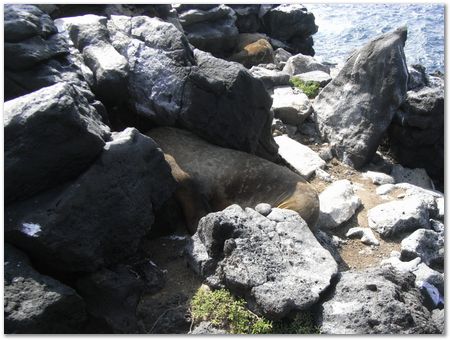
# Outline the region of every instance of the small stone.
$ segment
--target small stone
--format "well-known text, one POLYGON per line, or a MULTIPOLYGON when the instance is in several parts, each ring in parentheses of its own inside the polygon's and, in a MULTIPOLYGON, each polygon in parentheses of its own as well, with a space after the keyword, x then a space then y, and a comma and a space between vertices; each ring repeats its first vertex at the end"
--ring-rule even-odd
POLYGON ((265 216, 269 215, 271 213, 272 209, 271 205, 267 203, 259 203, 255 208, 256 211, 262 215, 265 216))
POLYGON ((394 179, 393 177, 386 174, 380 172, 368 171, 364 173, 363 172, 363 177, 366 178, 370 179, 373 183, 378 185, 389 184, 394 184, 394 179))
POLYGON ((395 187, 395 185, 393 184, 383 184, 376 188, 376 194, 381 195, 379 196, 386 195, 392 191, 395 187))

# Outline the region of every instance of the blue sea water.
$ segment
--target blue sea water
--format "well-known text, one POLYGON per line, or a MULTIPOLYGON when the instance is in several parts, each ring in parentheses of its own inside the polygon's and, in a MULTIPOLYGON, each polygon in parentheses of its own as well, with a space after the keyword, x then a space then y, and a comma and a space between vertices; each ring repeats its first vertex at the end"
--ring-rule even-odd
POLYGON ((335 4, 331 3, 327 4, 309 3, 304 6, 314 14, 316 23, 319 27, 318 32, 313 36, 316 55, 320 60, 337 63, 343 63, 353 50, 360 47, 373 38, 383 33, 391 31, 401 26, 406 25, 408 29, 408 36, 405 48, 406 59, 409 65, 419 63, 426 67, 427 72, 439 71, 444 72, 444 4, 397 4, 391 3, 379 4, 369 3, 335 4))

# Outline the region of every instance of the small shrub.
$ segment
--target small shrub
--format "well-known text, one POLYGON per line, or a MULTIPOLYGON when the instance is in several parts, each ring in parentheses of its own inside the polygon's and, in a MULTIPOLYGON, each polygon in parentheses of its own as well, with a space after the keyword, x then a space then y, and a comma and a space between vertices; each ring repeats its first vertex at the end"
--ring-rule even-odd
POLYGON ((198 324, 202 321, 209 321, 213 325, 219 328, 224 329, 233 334, 264 334, 271 333, 272 329, 272 323, 264 318, 260 317, 248 310, 245 306, 245 300, 235 298, 226 290, 222 289, 214 291, 210 291, 206 289, 199 289, 191 301, 191 312, 194 324, 198 324))
POLYGON ((294 76, 290 78, 290 85, 299 89, 304 93, 306 94, 308 98, 315 98, 319 92, 320 86, 318 82, 310 81, 304 81, 299 78, 294 76))

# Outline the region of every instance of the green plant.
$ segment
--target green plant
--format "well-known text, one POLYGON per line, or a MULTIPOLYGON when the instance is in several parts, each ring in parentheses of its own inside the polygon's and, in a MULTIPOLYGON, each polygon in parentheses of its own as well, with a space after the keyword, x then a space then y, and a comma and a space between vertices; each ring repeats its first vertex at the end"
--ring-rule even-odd
POLYGON ((289 320, 285 320, 279 321, 274 323, 272 331, 273 334, 320 334, 320 331, 318 327, 314 325, 312 315, 308 312, 298 312, 293 319, 289 320))
POLYGON ((318 82, 312 81, 304 81, 299 78, 294 76, 290 78, 290 85, 299 89, 304 93, 306 94, 308 98, 314 98, 316 97, 318 93, 320 88, 320 84, 318 82))
POLYGON ((214 291, 200 288, 191 300, 191 314, 195 325, 203 321, 209 321, 213 325, 219 328, 224 329, 233 334, 266 334, 272 332, 272 322, 251 312, 246 307, 245 300, 235 298, 226 290, 222 289, 214 291))

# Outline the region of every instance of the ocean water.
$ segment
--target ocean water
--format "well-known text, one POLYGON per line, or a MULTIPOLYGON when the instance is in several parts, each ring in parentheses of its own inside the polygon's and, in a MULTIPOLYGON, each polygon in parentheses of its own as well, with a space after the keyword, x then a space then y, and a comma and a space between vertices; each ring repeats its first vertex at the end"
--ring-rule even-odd
POLYGON ((367 42, 379 35, 396 29, 401 26, 406 25, 408 29, 408 36, 405 47, 405 53, 408 65, 421 64, 426 67, 427 72, 439 71, 444 72, 444 4, 396 4, 392 3, 378 4, 371 3, 351 4, 323 4, 309 3, 304 6, 314 14, 316 23, 319 27, 318 32, 313 36, 316 58, 325 61, 342 64, 354 49, 360 48, 367 42))

